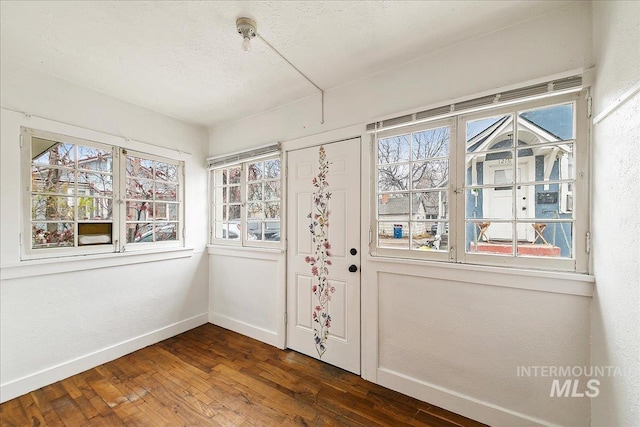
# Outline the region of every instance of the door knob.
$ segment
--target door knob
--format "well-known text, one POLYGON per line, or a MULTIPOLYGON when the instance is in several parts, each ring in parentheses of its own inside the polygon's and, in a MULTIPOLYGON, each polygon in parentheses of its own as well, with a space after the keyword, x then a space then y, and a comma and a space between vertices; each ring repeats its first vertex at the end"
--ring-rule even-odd
POLYGON ((353 265, 350 265, 348 269, 350 273, 351 272, 354 273, 355 271, 356 273, 358 269, 356 265, 355 264, 351 264, 353 265))
POLYGON ((357 252, 356 248, 351 248, 350 250, 350 254, 355 256, 356 254, 357 256, 357 252))

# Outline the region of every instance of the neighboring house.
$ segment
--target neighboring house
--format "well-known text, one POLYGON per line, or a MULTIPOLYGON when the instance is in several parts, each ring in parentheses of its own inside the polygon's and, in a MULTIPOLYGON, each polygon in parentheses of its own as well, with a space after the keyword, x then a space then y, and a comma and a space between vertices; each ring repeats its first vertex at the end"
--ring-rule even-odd
POLYGON ((438 204, 429 203, 428 197, 414 197, 410 204, 409 194, 398 197, 391 197, 387 194, 383 194, 378 207, 380 234, 384 236, 393 236, 394 232, 394 224, 403 225, 403 229, 402 233, 403 237, 408 236, 408 231, 407 220, 416 221, 423 221, 414 223, 412 228, 415 235, 420 235, 430 230, 431 222, 424 222, 424 220, 432 220, 438 218, 438 204))
MULTIPOLYGON (((513 138, 513 115, 500 117, 467 141, 467 153, 479 153, 467 156, 467 183, 471 185, 502 184, 506 185, 475 191, 467 191, 466 216, 470 219, 511 219, 513 214, 512 195, 515 169, 517 175, 515 181, 524 184, 516 186, 516 198, 517 224, 517 238, 519 242, 541 243, 541 239, 537 239, 533 224, 544 224, 545 219, 555 219, 570 218, 573 205, 571 184, 544 183, 571 178, 573 163, 572 143, 549 145, 545 144, 561 142, 573 138, 573 129, 567 129, 565 123, 572 123, 572 119, 564 120, 563 114, 573 114, 569 105, 555 107, 554 114, 541 114, 535 111, 518 115, 517 121, 518 137, 517 168, 514 168, 511 149, 513 138)), ((570 258, 571 234, 570 223, 554 223, 545 228, 542 235, 548 244, 559 248, 559 255, 570 258)), ((493 221, 485 232, 486 240, 511 244, 513 231, 510 223, 502 223, 493 221)), ((474 223, 467 223, 467 251, 478 237, 478 231, 474 223)))

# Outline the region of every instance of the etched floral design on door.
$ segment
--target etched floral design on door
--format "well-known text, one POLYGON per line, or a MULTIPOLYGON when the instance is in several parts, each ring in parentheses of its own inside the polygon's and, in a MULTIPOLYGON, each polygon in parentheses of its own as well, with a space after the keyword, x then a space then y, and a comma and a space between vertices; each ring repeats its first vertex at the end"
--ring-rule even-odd
POLYGON ((315 346, 320 359, 326 350, 326 343, 331 325, 331 317, 329 313, 329 302, 331 298, 331 294, 335 292, 335 288, 328 282, 329 268, 332 264, 330 259, 331 255, 328 231, 329 223, 329 202, 331 194, 327 189, 329 185, 326 179, 329 169, 329 163, 326 158, 325 150, 322 145, 319 149, 319 174, 311 180, 313 185, 317 190, 313 196, 313 211, 307 216, 310 220, 309 229, 312 235, 313 255, 305 257, 305 262, 311 265, 311 272, 314 277, 312 288, 315 304, 312 314, 315 346))

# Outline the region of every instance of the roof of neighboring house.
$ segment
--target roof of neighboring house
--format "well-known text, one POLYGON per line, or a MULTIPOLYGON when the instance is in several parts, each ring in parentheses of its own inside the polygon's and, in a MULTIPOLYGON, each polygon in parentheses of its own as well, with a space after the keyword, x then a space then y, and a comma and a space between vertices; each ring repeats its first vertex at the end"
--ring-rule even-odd
MULTIPOLYGON (((561 141, 565 139, 571 139, 573 134, 572 105, 559 105, 549 109, 535 110, 522 113, 517 115, 518 126, 528 130, 532 133, 536 135, 540 142, 544 142, 561 141)), ((485 128, 479 131, 473 132, 476 134, 467 141, 467 152, 473 152, 485 150, 494 147, 495 141, 500 142, 501 140, 510 141, 513 133, 512 115, 506 115, 491 123, 485 128)), ((518 140, 518 146, 525 145, 529 145, 522 141, 518 140)))
MULTIPOLYGON (((378 210, 379 215, 409 215, 409 204, 407 198, 410 196, 406 196, 396 197, 389 198, 386 203, 379 203, 378 210)), ((413 199, 412 212, 415 214, 421 212, 421 204, 419 198, 414 197, 413 199)))
MULTIPOLYGON (((390 197, 386 203, 380 203, 378 209, 378 213, 381 215, 390 215, 409 214, 409 204, 407 200, 409 196, 394 197, 390 197)), ((414 211, 418 208, 419 202, 418 200, 414 198, 414 211)))

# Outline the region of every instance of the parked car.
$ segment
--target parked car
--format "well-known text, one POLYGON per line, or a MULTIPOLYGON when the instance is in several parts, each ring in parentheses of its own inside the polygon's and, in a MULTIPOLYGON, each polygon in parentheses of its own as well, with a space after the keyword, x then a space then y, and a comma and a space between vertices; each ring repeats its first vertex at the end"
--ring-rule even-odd
MULTIPOLYGON (((167 224, 167 225, 156 227, 156 234, 155 241, 159 241, 176 240, 177 238, 176 228, 176 224, 167 224)), ((151 227, 147 226, 145 230, 139 235, 135 237, 134 242, 138 243, 145 242, 153 242, 153 230, 151 227)))
MULTIPOLYGON (((229 221, 227 229, 223 229, 223 238, 228 236, 229 239, 238 239, 242 234, 242 225, 240 219, 233 219, 229 221)), ((265 240, 276 241, 280 241, 280 222, 265 222, 265 231, 264 229, 265 240)), ((256 240, 261 237, 262 233, 261 226, 262 222, 248 222, 248 240, 256 240)))

